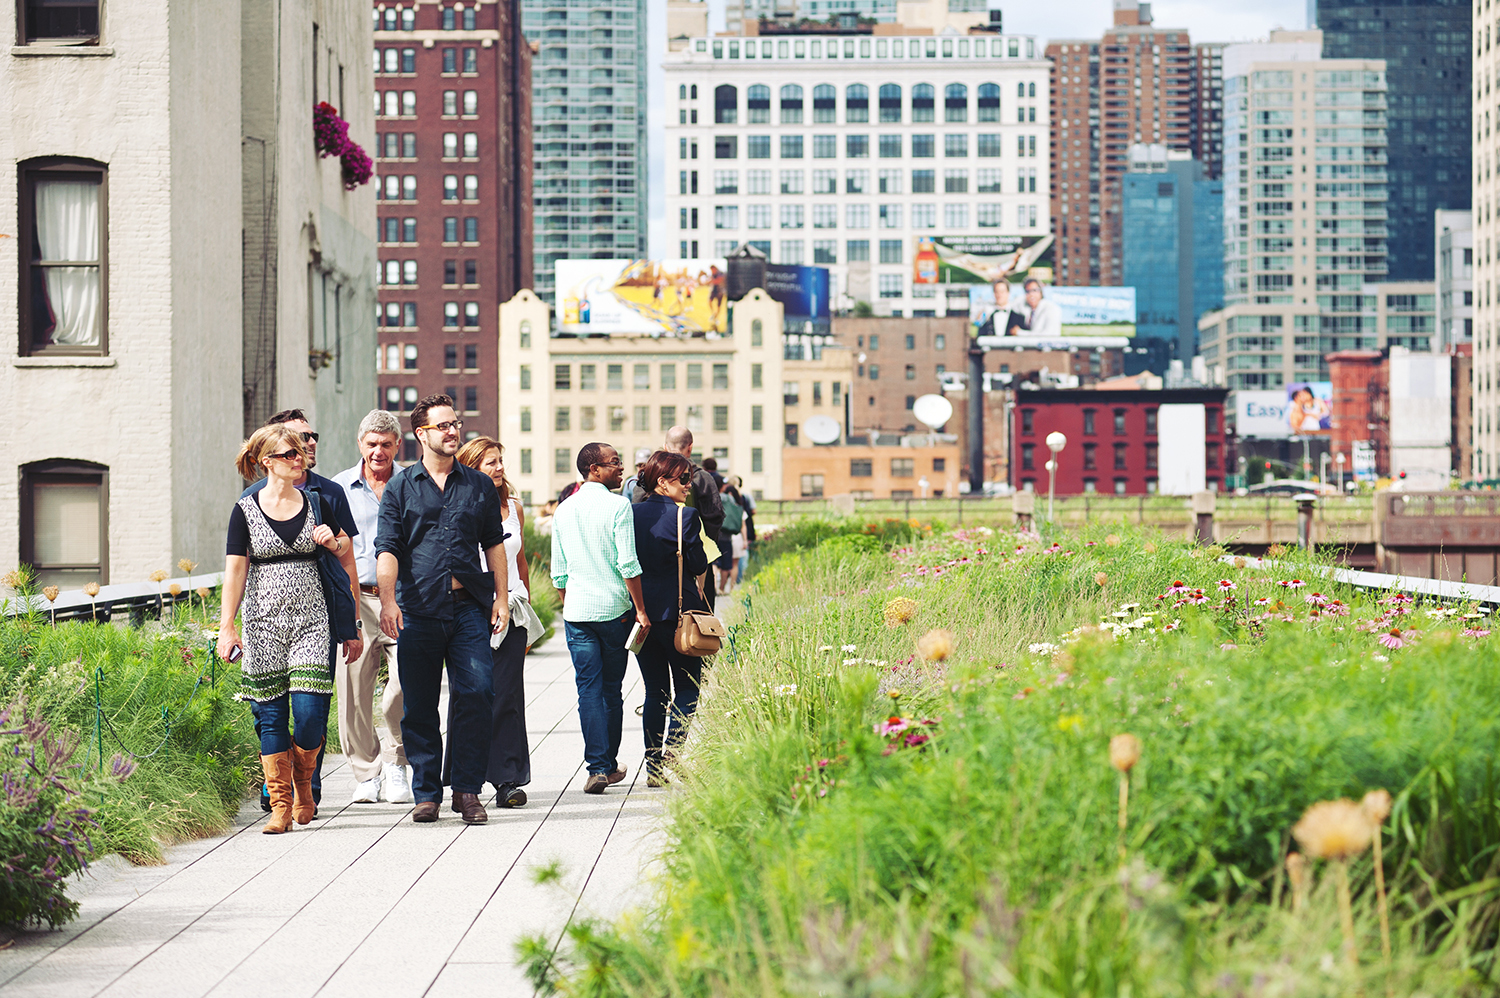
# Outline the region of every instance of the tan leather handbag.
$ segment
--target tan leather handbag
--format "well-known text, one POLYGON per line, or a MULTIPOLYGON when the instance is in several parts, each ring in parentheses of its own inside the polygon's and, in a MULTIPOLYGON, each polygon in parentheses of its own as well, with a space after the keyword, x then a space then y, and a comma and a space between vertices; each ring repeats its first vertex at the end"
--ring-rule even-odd
MULTIPOLYGON (((674 637, 674 646, 679 653, 695 657, 706 657, 719 652, 727 632, 722 622, 712 613, 701 611, 684 611, 682 607, 683 597, 684 565, 682 543, 683 509, 679 505, 677 515, 678 619, 674 637)), ((702 596, 701 582, 698 589, 702 596)))

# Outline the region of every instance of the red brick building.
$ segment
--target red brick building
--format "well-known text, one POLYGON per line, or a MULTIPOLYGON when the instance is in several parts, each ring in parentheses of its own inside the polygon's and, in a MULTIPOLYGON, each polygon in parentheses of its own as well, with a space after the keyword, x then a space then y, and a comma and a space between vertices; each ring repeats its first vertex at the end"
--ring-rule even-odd
MULTIPOLYGON (((1330 454, 1346 454, 1346 460, 1352 461, 1354 441, 1370 441, 1373 447, 1376 474, 1383 477, 1390 474, 1389 417, 1389 368, 1386 353, 1374 350, 1349 350, 1327 354, 1331 386, 1331 433, 1327 443, 1330 454)), ((1353 474, 1353 463, 1346 465, 1349 475, 1353 474)))
MULTIPOLYGON (((374 4, 377 205, 379 234, 378 406, 400 413, 410 411, 419 397, 440 391, 453 395, 465 419, 465 435, 498 435, 497 305, 532 283, 532 198, 531 49, 521 31, 521 0, 479 0, 467 3, 374 4)), ((405 459, 416 458, 415 439, 407 438, 405 459)))
POLYGON ((1205 408, 1205 452, 1206 488, 1219 490, 1229 469, 1230 447, 1224 416, 1227 388, 1193 388, 1152 391, 1134 390, 1043 389, 1017 391, 1010 427, 1016 461, 1011 462, 1010 483, 1016 489, 1046 491, 1048 486, 1047 462, 1051 456, 1044 439, 1055 430, 1064 434, 1068 441, 1059 458, 1056 488, 1057 494, 1109 493, 1124 495, 1154 494, 1157 490, 1158 458, 1157 408, 1164 404, 1202 404, 1205 408))

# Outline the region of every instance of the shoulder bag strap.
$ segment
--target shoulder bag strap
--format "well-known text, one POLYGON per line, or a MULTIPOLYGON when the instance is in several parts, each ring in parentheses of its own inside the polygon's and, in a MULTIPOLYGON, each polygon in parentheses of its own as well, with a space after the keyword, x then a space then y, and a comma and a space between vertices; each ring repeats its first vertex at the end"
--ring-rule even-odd
POLYGON ((682 530, 683 507, 676 505, 677 519, 677 553, 678 585, 677 589, 678 603, 678 617, 681 618, 683 598, 682 594, 683 586, 683 571, 682 530))

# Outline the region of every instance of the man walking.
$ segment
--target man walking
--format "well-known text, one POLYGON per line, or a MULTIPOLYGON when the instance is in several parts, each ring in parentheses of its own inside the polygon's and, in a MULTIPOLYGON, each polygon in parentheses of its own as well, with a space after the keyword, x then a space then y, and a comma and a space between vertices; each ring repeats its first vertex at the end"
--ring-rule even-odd
POLYGON ((362 460, 333 479, 344 491, 359 533, 352 538, 359 590, 358 607, 365 643, 361 656, 351 664, 339 658, 335 678, 338 725, 342 747, 358 784, 351 803, 373 803, 383 799, 396 804, 414 801, 405 768, 407 763, 401 736, 403 701, 396 655, 397 641, 381 631, 375 541, 381 500, 396 469, 394 459, 402 435, 396 416, 384 410, 373 410, 361 421, 356 438, 362 460), (373 724, 374 690, 383 662, 388 676, 380 706, 387 730, 384 745, 373 724))
POLYGON ((438 703, 446 663, 450 702, 448 739, 452 766, 452 808, 470 825, 488 821, 479 796, 486 778, 493 704, 491 633, 505 633, 509 623, 508 586, 502 511, 493 481, 483 473, 455 461, 463 426, 448 395, 432 395, 421 400, 411 414, 411 427, 422 447, 422 460, 396 474, 386 486, 379 512, 376 546, 381 630, 397 642, 399 678, 404 698, 403 743, 413 769, 414 821, 424 823, 438 820, 442 795, 443 748, 438 703))
POLYGON ((553 582, 563 603, 566 641, 573 661, 588 774, 583 792, 597 795, 627 775, 617 758, 622 732, 623 704, 622 687, 628 661, 626 646, 633 624, 649 631, 636 552, 634 518, 629 501, 609 490, 620 487, 624 467, 615 449, 603 443, 588 443, 578 453, 577 466, 585 481, 572 497, 558 506, 552 525, 551 566, 553 582))
MULTIPOLYGON (((693 476, 686 505, 698 510, 704 534, 722 551, 728 546, 728 538, 721 539, 721 531, 724 520, 724 512, 720 495, 720 484, 712 473, 695 463, 692 467, 693 476)), ((690 429, 681 425, 674 425, 667 431, 664 449, 681 454, 690 461, 694 438, 690 429)), ((637 483, 630 497, 632 503, 643 502, 647 495, 637 483)), ((704 591, 710 610, 715 606, 715 586, 709 585, 704 591)))
MULTIPOLYGON (((357 571, 353 550, 359 531, 343 489, 333 481, 311 471, 316 465, 316 452, 319 434, 313 430, 302 409, 294 408, 280 411, 270 417, 264 425, 283 424, 302 438, 307 455, 301 475, 295 484, 295 488, 327 500, 338 523, 328 525, 337 532, 340 528, 351 540, 351 548, 341 551, 338 557, 353 586, 357 571)), ((310 784, 315 807, 321 800, 321 773, 324 751, 320 748, 310 784)), ((262 477, 243 490, 241 499, 255 494, 266 486, 270 479, 262 477)), ((268 813, 271 809, 270 799, 263 784, 261 795, 261 808, 268 813)), ((342 668, 343 656, 334 656, 342 668)))

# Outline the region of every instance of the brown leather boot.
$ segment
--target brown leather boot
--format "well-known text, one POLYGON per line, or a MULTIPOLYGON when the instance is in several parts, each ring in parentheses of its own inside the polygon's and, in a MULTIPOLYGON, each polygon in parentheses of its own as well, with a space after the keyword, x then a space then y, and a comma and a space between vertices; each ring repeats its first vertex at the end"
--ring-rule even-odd
POLYGON ((316 767, 321 746, 310 749, 302 749, 294 744, 291 750, 294 768, 293 777, 294 799, 292 814, 297 823, 304 825, 312 821, 316 808, 311 789, 311 779, 316 767))
POLYGON ((261 759, 271 810, 263 830, 264 834, 280 834, 289 830, 292 824, 293 794, 293 765, 290 751, 272 755, 262 755, 261 759))

